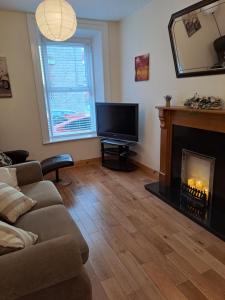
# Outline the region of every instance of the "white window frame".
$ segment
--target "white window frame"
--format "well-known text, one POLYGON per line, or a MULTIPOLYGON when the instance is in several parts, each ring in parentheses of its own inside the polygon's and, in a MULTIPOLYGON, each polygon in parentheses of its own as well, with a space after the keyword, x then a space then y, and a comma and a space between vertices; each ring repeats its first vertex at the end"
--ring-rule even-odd
MULTIPOLYGON (((111 99, 110 78, 109 71, 108 28, 108 24, 105 22, 78 20, 78 27, 75 35, 77 39, 82 38, 92 39, 93 61, 93 75, 95 98, 97 102, 103 102, 107 99, 111 99)), ((83 139, 92 138, 96 138, 96 133, 69 136, 67 135, 52 139, 49 133, 46 103, 46 99, 47 97, 43 83, 42 76, 42 69, 40 56, 41 36, 36 24, 35 18, 33 14, 27 14, 27 21, 30 40, 33 63, 37 97, 42 134, 43 144, 83 139)))

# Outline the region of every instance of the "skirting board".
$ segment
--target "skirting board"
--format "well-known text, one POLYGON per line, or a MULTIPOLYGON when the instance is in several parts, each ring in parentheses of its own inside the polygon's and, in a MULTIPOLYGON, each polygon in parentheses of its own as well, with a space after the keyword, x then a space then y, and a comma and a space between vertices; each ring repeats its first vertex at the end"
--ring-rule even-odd
POLYGON ((98 158, 94 158, 83 160, 77 161, 77 162, 75 161, 74 167, 81 167, 83 166, 100 164, 101 160, 101 159, 99 156, 98 158))
POLYGON ((100 156, 99 158, 94 158, 83 160, 76 161, 74 162, 74 166, 67 167, 64 169, 69 169, 74 168, 81 167, 89 165, 99 165, 101 161, 101 160, 100 156))
POLYGON ((159 180, 159 172, 141 163, 136 160, 133 159, 133 162, 144 172, 152 177, 153 179, 158 180, 159 180))
MULTIPOLYGON (((76 162, 75 160, 74 166, 64 167, 66 168, 61 168, 59 172, 60 172, 60 174, 65 170, 76 168, 82 167, 90 165, 100 165, 100 158, 91 158, 93 159, 81 160, 76 162)), ((44 178, 47 180, 53 180, 51 179, 55 178, 55 171, 54 171, 50 172, 51 173, 45 175, 44 178)))
MULTIPOLYGON (((136 160, 132 160, 139 168, 140 169, 151 177, 157 180, 159 179, 159 175, 158 171, 154 170, 151 168, 141 163, 136 160)), ((90 159, 82 160, 75 162, 75 165, 68 168, 72 168, 81 167, 89 165, 100 165, 101 163, 101 159, 99 156, 98 158, 94 158, 90 159)))

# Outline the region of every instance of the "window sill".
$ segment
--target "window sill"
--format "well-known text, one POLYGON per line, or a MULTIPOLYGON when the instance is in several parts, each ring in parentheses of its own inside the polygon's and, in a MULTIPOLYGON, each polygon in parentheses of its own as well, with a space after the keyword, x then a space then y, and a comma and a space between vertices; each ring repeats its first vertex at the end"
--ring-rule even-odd
POLYGON ((52 139, 48 141, 43 142, 44 145, 58 143, 66 142, 77 141, 81 140, 97 138, 98 137, 96 133, 91 133, 89 134, 85 134, 74 136, 66 136, 52 139))

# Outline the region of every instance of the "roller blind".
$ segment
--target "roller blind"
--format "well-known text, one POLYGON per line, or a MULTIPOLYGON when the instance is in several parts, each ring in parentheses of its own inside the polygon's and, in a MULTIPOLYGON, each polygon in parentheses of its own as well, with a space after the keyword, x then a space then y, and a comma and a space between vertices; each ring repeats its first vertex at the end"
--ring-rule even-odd
POLYGON ((46 111, 48 122, 48 127, 50 140, 60 140, 92 134, 96 133, 95 114, 95 102, 93 81, 91 43, 88 39, 71 42, 64 42, 56 43, 42 38, 40 53, 42 65, 42 74, 45 92, 46 111))

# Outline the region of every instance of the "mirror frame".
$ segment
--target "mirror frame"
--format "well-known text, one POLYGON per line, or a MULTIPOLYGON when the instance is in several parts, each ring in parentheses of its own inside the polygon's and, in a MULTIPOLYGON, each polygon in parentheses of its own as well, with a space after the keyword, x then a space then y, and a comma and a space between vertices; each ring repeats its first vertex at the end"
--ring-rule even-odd
POLYGON ((176 18, 181 17, 191 12, 199 9, 210 4, 219 1, 217 0, 203 0, 193 5, 187 7, 173 14, 172 15, 170 19, 168 27, 173 57, 175 68, 177 78, 181 78, 199 76, 205 76, 212 75, 225 74, 225 68, 223 69, 214 70, 200 71, 193 72, 183 73, 180 72, 178 66, 178 58, 177 60, 175 45, 173 37, 172 27, 174 22, 176 18))

